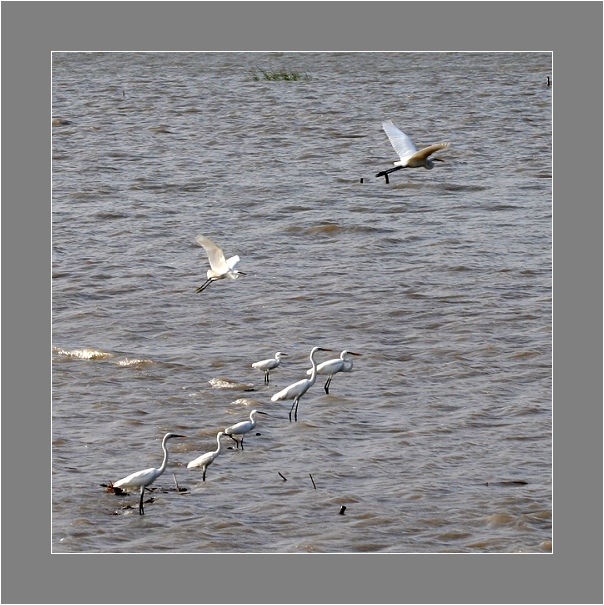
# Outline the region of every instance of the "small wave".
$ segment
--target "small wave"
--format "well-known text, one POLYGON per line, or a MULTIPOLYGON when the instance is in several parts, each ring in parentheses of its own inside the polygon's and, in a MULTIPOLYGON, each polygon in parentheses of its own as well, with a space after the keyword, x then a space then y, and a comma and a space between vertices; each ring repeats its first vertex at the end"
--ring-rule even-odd
POLYGON ((237 389, 254 390, 253 384, 249 384, 238 382, 233 381, 229 379, 225 378, 216 377, 208 381, 212 388, 225 389, 237 389))
POLYGON ((105 359, 113 357, 113 354, 93 349, 87 348, 83 349, 67 350, 57 347, 52 347, 53 354, 61 356, 81 359, 94 360, 105 359))
POLYGON ((241 405, 249 407, 252 406, 256 406, 260 404, 257 400, 248 398, 240 398, 232 402, 233 405, 241 405))
POLYGON ((323 233, 332 233, 344 229, 340 225, 330 224, 321 225, 308 228, 306 231, 308 234, 323 233))
POLYGON ((125 358, 118 361, 116 365, 123 367, 142 366, 149 365, 153 363, 153 361, 148 359, 143 359, 125 358))

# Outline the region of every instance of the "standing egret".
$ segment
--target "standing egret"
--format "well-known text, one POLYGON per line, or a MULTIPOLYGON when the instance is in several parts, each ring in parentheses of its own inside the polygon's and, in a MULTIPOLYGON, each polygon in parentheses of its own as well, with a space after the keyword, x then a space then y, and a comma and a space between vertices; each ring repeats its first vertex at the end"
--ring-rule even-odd
POLYGON ((164 452, 163 462, 159 468, 151 468, 133 473, 122 479, 112 484, 112 487, 125 489, 140 488, 139 514, 144 515, 143 497, 145 488, 153 483, 159 476, 163 474, 166 468, 168 459, 168 451, 166 445, 167 440, 174 438, 186 438, 182 434, 166 433, 162 441, 162 448, 164 452))
MULTIPOLYGON (((352 355, 359 356, 362 354, 343 350, 339 358, 333 359, 323 362, 317 366, 316 371, 317 375, 327 375, 328 378, 324 386, 325 393, 329 395, 329 387, 334 374, 341 372, 350 372, 353 367, 353 359, 348 356, 352 355)), ((309 369, 306 374, 311 374, 313 369, 309 369)))
POLYGON ((280 365, 280 361, 282 357, 286 357, 288 355, 281 352, 277 352, 274 358, 267 359, 253 363, 251 367, 265 372, 264 383, 268 385, 270 380, 269 375, 271 370, 276 368, 280 365))
POLYGON ((289 413, 289 419, 291 423, 291 414, 295 407, 294 419, 297 421, 297 415, 299 400, 309 389, 316 382, 317 370, 317 365, 314 359, 314 355, 319 351, 332 351, 333 349, 319 347, 315 347, 311 350, 310 359, 312 366, 311 375, 311 379, 303 379, 290 385, 271 397, 271 401, 275 401, 293 399, 293 403, 289 413))
POLYGON ((435 144, 424 148, 418 151, 409 137, 400 130, 390 121, 384 121, 382 125, 394 149, 401 159, 398 161, 394 162, 395 167, 385 171, 379 172, 375 177, 385 176, 394 171, 404 168, 412 168, 423 167, 429 170, 434 167, 434 161, 445 162, 441 158, 428 158, 434 152, 448 147, 450 143, 446 142, 435 144))
POLYGON ((241 259, 236 255, 226 260, 222 249, 209 239, 199 234, 196 238, 197 243, 203 247, 207 254, 211 268, 207 272, 207 279, 196 291, 197 293, 201 292, 213 282, 228 277, 235 280, 240 275, 245 275, 245 273, 235 270, 235 267, 241 259))
POLYGON ((187 468, 202 468, 203 472, 202 479, 205 483, 206 471, 207 469, 218 456, 221 451, 221 438, 225 433, 221 431, 217 433, 217 449, 214 451, 208 452, 191 461, 187 464, 187 468))
POLYGON ((267 413, 259 410, 253 410, 250 414, 250 419, 247 421, 243 421, 235 424, 225 429, 224 433, 232 438, 237 443, 237 450, 239 447, 239 443, 241 443, 241 448, 243 451, 243 443, 244 435, 256 427, 255 415, 258 414, 268 415, 267 413), (239 441, 232 435, 241 435, 241 440, 239 441))

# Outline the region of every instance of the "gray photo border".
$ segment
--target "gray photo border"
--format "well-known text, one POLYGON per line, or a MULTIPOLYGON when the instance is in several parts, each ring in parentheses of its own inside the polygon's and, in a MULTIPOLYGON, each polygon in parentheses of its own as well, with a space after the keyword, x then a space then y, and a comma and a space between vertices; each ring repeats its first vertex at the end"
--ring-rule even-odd
POLYGON ((4 323, 3 442, 3 603, 521 603, 602 603, 602 153, 602 2, 407 2, 2 2, 3 150, 3 233, 4 323), (553 554, 475 555, 317 554, 313 556, 241 555, 193 555, 51 554, 51 431, 51 291, 50 268, 51 230, 51 52, 57 50, 345 51, 553 51, 555 96, 554 111, 554 390, 554 450, 555 538, 553 554))

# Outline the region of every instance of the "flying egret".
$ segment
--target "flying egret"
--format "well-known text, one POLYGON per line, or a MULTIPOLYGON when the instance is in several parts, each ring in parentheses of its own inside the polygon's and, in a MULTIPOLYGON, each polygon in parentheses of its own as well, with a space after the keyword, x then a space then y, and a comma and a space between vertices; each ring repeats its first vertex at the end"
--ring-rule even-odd
POLYGON ((267 413, 259 410, 252 410, 250 414, 250 420, 239 422, 225 429, 224 433, 232 438, 237 443, 237 450, 239 447, 239 443, 241 443, 241 448, 243 451, 243 441, 245 434, 255 428, 256 424, 255 415, 258 414, 268 415, 267 413), (241 435, 241 440, 239 441, 232 435, 241 435))
POLYGON ((221 451, 221 438, 225 433, 221 431, 217 433, 217 449, 214 451, 208 452, 191 461, 187 464, 187 468, 202 468, 203 472, 202 479, 205 483, 206 471, 208 466, 209 467, 218 456, 221 451))
POLYGON ((143 497, 145 488, 153 483, 159 476, 163 474, 166 468, 168 459, 168 451, 166 445, 167 440, 174 438, 186 438, 182 435, 173 433, 166 433, 163 438, 162 443, 162 448, 164 452, 163 462, 159 468, 151 468, 133 473, 122 479, 112 484, 112 487, 127 489, 140 488, 139 514, 144 515, 143 497))
POLYGON ((252 367, 265 372, 264 383, 268 385, 270 380, 269 375, 271 370, 276 368, 280 365, 280 361, 282 357, 286 357, 288 355, 281 352, 277 352, 274 358, 267 359, 253 363, 252 367))
MULTIPOLYGON (((353 367, 353 359, 349 357, 352 355, 361 356, 361 354, 344 350, 341 353, 339 358, 329 360, 321 363, 317 367, 315 372, 319 375, 327 375, 328 377, 324 387, 325 393, 329 395, 329 387, 334 374, 341 372, 350 372, 353 367)), ((308 369, 307 374, 312 374, 312 369, 308 369)))
POLYGON ((199 235, 196 238, 197 243, 203 247, 207 254, 211 268, 207 272, 207 279, 201 286, 197 288, 196 292, 200 293, 213 282, 228 277, 235 280, 240 275, 245 275, 245 273, 235 270, 235 266, 240 262, 240 257, 236 255, 226 260, 222 249, 205 236, 199 235))
POLYGON ((319 347, 315 347, 311 350, 310 359, 312 366, 311 375, 311 379, 303 379, 290 385, 271 397, 271 401, 275 401, 293 399, 293 403, 289 413, 289 419, 291 423, 291 414, 295 407, 294 419, 297 421, 297 412, 300 398, 304 395, 315 382, 317 374, 317 365, 314 359, 314 355, 319 351, 332 351, 333 349, 319 347))
POLYGON ((398 161, 394 162, 395 167, 385 171, 379 172, 375 177, 385 176, 394 171, 404 168, 412 168, 423 167, 429 170, 434 167, 434 161, 444 162, 444 160, 437 158, 428 158, 431 154, 441 149, 447 148, 451 143, 446 142, 435 144, 424 148, 418 151, 409 137, 400 130, 390 121, 384 121, 382 125, 394 149, 401 159, 398 161))

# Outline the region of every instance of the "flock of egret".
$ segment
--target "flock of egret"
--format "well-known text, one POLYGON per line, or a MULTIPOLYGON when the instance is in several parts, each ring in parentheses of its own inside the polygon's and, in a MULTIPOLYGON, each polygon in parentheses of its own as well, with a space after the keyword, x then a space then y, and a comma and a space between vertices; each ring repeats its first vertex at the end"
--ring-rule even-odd
MULTIPOLYGON (((339 372, 350 372, 353 367, 352 356, 358 356, 362 354, 343 350, 339 357, 317 364, 314 356, 321 351, 333 351, 333 349, 316 346, 310 352, 311 369, 306 372, 311 378, 304 378, 286 387, 273 395, 270 401, 293 400, 289 413, 289 419, 297 422, 299 401, 315 383, 318 375, 328 376, 324 386, 325 393, 329 395, 329 389, 333 376, 339 372)), ((429 158, 433 153, 449 146, 448 142, 435 144, 418 151, 409 137, 400 130, 390 121, 384 121, 382 125, 394 149, 400 157, 399 161, 394 162, 395 167, 378 173, 376 177, 385 176, 388 183, 388 174, 399 169, 422 167, 432 170, 435 161, 445 161, 438 158, 429 158)), ((196 289, 197 294, 204 291, 212 282, 227 278, 236 279, 245 273, 234 269, 241 259, 236 255, 227 259, 222 249, 210 239, 199 234, 196 238, 197 243, 203 247, 208 257, 210 267, 206 274, 207 280, 196 289)), ((238 450, 240 445, 242 450, 245 435, 256 427, 256 414, 270 415, 260 410, 255 409, 250 412, 249 420, 239 422, 218 432, 216 437, 217 449, 203 454, 187 464, 187 468, 202 468, 202 481, 205 481, 207 469, 220 454, 222 449, 221 438, 227 436, 234 440, 238 450)), ((112 488, 128 491, 140 489, 139 514, 144 515, 143 497, 145 489, 164 473, 168 460, 168 451, 166 443, 169 439, 186 437, 180 434, 168 433, 163 437, 162 444, 164 458, 160 467, 143 470, 131 474, 111 484, 112 488)), ((270 385, 270 372, 279 366, 282 358, 288 355, 278 351, 274 357, 253 363, 252 367, 264 372, 264 385, 270 385)))
MULTIPOLYGON (((308 372, 312 377, 300 380, 283 389, 271 397, 271 401, 289 400, 293 399, 293 403, 289 412, 289 421, 294 411, 294 420, 297 421, 298 406, 300 398, 314 385, 319 374, 328 376, 324 389, 327 395, 329 391, 329 385, 334 375, 339 372, 351 372, 353 364, 351 355, 361 356, 361 354, 347 351, 342 351, 339 358, 332 359, 319 364, 315 360, 315 355, 320 351, 332 351, 333 349, 315 346, 311 351, 310 356, 312 367, 308 372)), ((217 448, 201 455, 188 463, 187 469, 202 468, 202 481, 205 482, 206 474, 208 468, 222 452, 222 437, 227 436, 234 440, 237 448, 243 450, 244 436, 256 427, 256 414, 271 415, 266 412, 254 408, 249 415, 249 420, 242 421, 232 425, 218 432, 216 436, 217 448)), ((164 458, 160 467, 142 470, 131 474, 111 484, 111 489, 119 488, 119 492, 140 489, 139 514, 144 515, 143 497, 145 489, 164 473, 168 460, 168 451, 166 443, 171 438, 185 438, 184 434, 166 433, 162 441, 162 448, 164 452, 164 458)), ((251 364, 253 368, 265 371, 265 384, 268 384, 268 372, 278 366, 281 358, 288 355, 279 351, 273 358, 251 364)))

